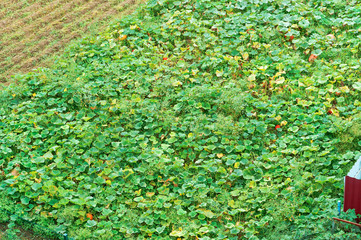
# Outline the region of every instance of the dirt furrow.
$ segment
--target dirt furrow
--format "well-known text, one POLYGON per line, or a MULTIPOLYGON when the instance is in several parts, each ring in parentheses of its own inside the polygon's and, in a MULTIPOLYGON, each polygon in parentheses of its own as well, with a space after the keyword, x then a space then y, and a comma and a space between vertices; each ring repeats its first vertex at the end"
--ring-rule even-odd
MULTIPOLYGON (((45 46, 54 39, 54 35, 50 34, 48 34, 51 29, 44 28, 46 29, 44 31, 44 29, 40 32, 35 32, 29 37, 26 38, 27 42, 31 42, 37 39, 40 39, 45 38, 40 42, 35 47, 31 48, 30 49, 31 52, 36 52, 41 48, 45 46)), ((14 47, 13 45, 9 45, 6 49, 3 50, 4 56, 12 56, 15 54, 13 53, 23 52, 28 47, 24 44, 19 43, 21 44, 14 42, 14 47)), ((73 13, 72 15, 88 15, 90 10, 91 12, 97 5, 96 1, 94 4, 90 5, 86 8, 81 8, 82 11, 77 13, 73 13)), ((79 20, 75 22, 71 20, 73 20, 73 18, 67 18, 67 20, 61 25, 57 25, 60 27, 64 26, 64 24, 69 23, 71 22, 73 26, 74 25, 81 22, 86 22, 90 20, 86 18, 78 18, 79 20)), ((13 65, 18 64, 23 56, 23 54, 19 54, 21 55, 16 55, 13 59, 13 65)), ((63 38, 68 38, 67 33, 63 31, 65 30, 60 29, 61 34, 63 38)))
MULTIPOLYGON (((62 7, 62 12, 54 12, 54 15, 47 15, 46 18, 39 19, 36 23, 31 25, 30 27, 26 29, 21 33, 10 38, 9 40, 20 39, 26 37, 27 41, 30 42, 35 39, 40 38, 37 36, 43 36, 44 33, 48 35, 50 31, 58 29, 68 22, 74 20, 71 18, 79 9, 83 13, 91 9, 96 7, 97 3, 92 3, 94 4, 88 5, 85 9, 83 5, 78 5, 75 9, 73 4, 66 4, 66 6, 62 7), (73 9, 73 12, 68 10, 73 9)), ((71 3, 76 3, 76 1, 71 3)))
POLYGON ((9 25, 5 27, 6 28, 0 30, 0 34, 9 33, 7 32, 12 32, 13 29, 17 29, 19 26, 23 26, 27 24, 27 22, 28 22, 34 19, 37 19, 52 11, 58 6, 59 6, 65 2, 70 2, 67 0, 56 0, 47 5, 45 6, 47 7, 40 8, 40 11, 34 11, 33 14, 29 15, 24 18, 19 19, 18 21, 14 21, 9 25))
MULTIPOLYGON (((28 18, 36 20, 28 23, 33 25, 16 31, 13 36, 6 36, 12 41, 5 41, 8 43, 0 47, 0 70, 0 81, 4 81, 5 77, 12 75, 16 72, 25 72, 40 66, 44 66, 51 64, 48 59, 56 53, 59 54, 67 44, 75 38, 88 35, 88 33, 94 31, 104 25, 106 21, 131 13, 137 7, 139 3, 145 2, 145 0, 128 0, 121 2, 114 0, 105 1, 101 0, 88 1, 84 0, 76 0, 72 1, 66 0, 53 0, 42 7, 50 10, 47 12, 40 8, 38 13, 34 13, 24 18, 16 21, 23 24, 28 18), (55 2, 62 5, 62 10, 56 8, 55 2), (40 19, 35 19, 34 16, 40 17, 40 19), (41 15, 40 12, 46 14, 41 15)), ((40 7, 38 0, 33 2, 40 7)), ((20 10, 17 16, 23 16, 20 10)), ((3 31, 0 27, 0 38, 3 31)), ((5 23, 9 21, 5 17, 5 23)), ((12 22, 13 26, 16 23, 12 22)), ((28 6, 23 9, 31 7, 28 6)), ((0 24, 4 22, 0 21, 0 24)))

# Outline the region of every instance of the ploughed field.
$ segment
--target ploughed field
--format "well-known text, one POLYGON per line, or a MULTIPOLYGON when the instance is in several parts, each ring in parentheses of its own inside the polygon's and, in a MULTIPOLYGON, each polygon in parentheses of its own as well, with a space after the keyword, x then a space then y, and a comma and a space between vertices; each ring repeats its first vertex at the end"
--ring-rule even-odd
POLYGON ((9 76, 21 72, 26 72, 34 68, 41 66, 47 66, 51 60, 51 56, 58 53, 72 40, 81 36, 90 35, 88 33, 103 29, 108 21, 131 12, 140 0, 32 0, 21 0, 17 1, 9 0, 2 0, 0 3, 0 81, 4 82, 8 81, 9 76))

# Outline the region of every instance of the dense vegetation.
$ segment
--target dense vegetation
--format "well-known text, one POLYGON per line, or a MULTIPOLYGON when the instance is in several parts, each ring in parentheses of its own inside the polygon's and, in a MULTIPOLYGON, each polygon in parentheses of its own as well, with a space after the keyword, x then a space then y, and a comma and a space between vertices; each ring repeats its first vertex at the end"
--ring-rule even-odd
POLYGON ((51 69, 40 69, 17 78, 18 84, 9 86, 0 93, 0 190, 7 195, 4 201, 17 202, 12 208, 30 219, 40 218, 79 239, 281 239, 352 239, 358 236, 354 230, 340 228, 332 235, 330 218, 336 214, 336 207, 343 194, 343 177, 360 154, 361 127, 360 68, 361 4, 357 1, 289 1, 285 0, 223 1, 194 1, 152 0, 133 15, 111 25, 99 35, 83 39, 70 47, 51 69))
POLYGON ((80 36, 89 35, 103 29, 107 22, 123 15, 128 14, 135 9, 142 0, 76 0, 19 0, 15 1, 11 0, 2 0, 0 3, 0 82, 8 82, 11 75, 20 72, 26 72, 36 67, 49 65, 52 61, 52 56, 62 51, 64 47, 72 40, 80 36))

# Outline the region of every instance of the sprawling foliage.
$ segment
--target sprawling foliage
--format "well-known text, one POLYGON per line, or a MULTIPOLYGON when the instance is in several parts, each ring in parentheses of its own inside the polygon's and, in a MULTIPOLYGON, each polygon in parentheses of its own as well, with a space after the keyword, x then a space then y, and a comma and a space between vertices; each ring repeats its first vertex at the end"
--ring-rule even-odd
POLYGON ((356 233, 339 230, 332 236, 330 220, 343 193, 343 177, 360 154, 361 126, 360 116, 361 102, 360 62, 361 6, 357 1, 294 1, 280 0, 226 1, 218 0, 184 1, 160 0, 150 2, 135 14, 116 23, 97 36, 81 40, 70 48, 52 69, 41 69, 20 77, 17 85, 9 86, 0 93, 0 190, 16 203, 16 210, 31 218, 39 215, 58 226, 59 231, 68 231, 79 239, 259 239, 302 239, 309 237, 324 239, 356 238, 356 233))

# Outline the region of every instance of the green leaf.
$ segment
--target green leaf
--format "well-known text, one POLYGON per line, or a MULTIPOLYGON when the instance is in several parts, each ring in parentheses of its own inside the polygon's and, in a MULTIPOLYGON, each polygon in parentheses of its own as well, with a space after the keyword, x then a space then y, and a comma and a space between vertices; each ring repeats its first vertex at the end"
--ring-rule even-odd
POLYGON ((86 223, 86 227, 90 228, 93 227, 97 225, 97 222, 93 220, 88 220, 86 223))
POLYGON ((54 157, 52 153, 50 152, 48 152, 42 156, 44 157, 42 158, 47 159, 52 159, 54 157))
POLYGON ((209 218, 213 218, 215 215, 211 210, 203 209, 199 209, 200 212, 205 216, 209 218))
POLYGON ((157 227, 156 229, 157 233, 159 233, 160 234, 164 232, 162 231, 164 231, 166 227, 164 226, 160 227, 157 227))
POLYGON ((180 208, 180 209, 177 210, 177 214, 180 215, 185 215, 187 212, 180 208))
POLYGON ((29 204, 30 199, 27 197, 21 197, 21 200, 22 204, 27 205, 29 204))
POLYGON ((30 187, 35 191, 36 191, 42 187, 42 184, 40 183, 35 183, 30 187))
POLYGON ((141 197, 138 197, 134 198, 134 201, 139 202, 143 200, 144 198, 140 196, 141 197))
POLYGON ((357 91, 361 91, 361 82, 357 82, 352 85, 354 89, 359 90, 357 91))
POLYGON ((306 28, 310 26, 310 22, 306 19, 304 19, 300 21, 299 24, 301 27, 306 28))
POLYGON ((320 49, 316 49, 316 50, 311 53, 318 56, 322 54, 322 50, 320 49))

